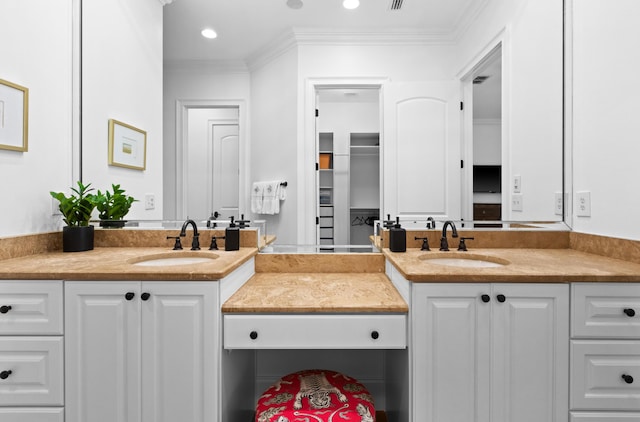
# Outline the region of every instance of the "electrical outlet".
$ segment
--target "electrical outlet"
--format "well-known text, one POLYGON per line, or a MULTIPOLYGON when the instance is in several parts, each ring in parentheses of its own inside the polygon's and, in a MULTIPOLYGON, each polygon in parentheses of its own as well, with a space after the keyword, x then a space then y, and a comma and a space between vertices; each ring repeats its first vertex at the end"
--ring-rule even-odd
POLYGON ((520 175, 516 175, 513 179, 513 192, 516 193, 520 193, 521 191, 521 177, 520 175))
POLYGON ((554 206, 554 211, 556 215, 563 215, 563 195, 560 191, 555 193, 554 206))
POLYGON ((521 194, 516 194, 512 195, 512 211, 518 211, 522 212, 523 210, 523 195, 521 194))
POLYGON ((145 210, 154 210, 155 208, 155 195, 153 194, 145 194, 145 210))
POLYGON ((581 192, 576 192, 576 215, 580 217, 591 217, 590 191, 583 191, 581 192))

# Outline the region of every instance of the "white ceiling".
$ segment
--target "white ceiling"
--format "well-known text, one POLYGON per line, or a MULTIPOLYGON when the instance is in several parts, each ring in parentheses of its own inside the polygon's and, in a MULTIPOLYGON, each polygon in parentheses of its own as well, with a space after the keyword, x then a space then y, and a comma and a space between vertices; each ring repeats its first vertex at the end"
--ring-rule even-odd
POLYGON ((450 41, 456 39, 488 0, 403 0, 401 10, 390 10, 391 0, 362 0, 359 9, 347 10, 342 7, 342 0, 303 0, 305 6, 296 10, 286 7, 286 0, 174 0, 164 7, 164 61, 181 61, 185 60, 246 62, 279 37, 295 28, 326 30, 383 33, 389 31, 400 31, 415 32, 450 41), (212 27, 218 32, 218 38, 213 40, 204 39, 199 33, 206 27, 212 27))

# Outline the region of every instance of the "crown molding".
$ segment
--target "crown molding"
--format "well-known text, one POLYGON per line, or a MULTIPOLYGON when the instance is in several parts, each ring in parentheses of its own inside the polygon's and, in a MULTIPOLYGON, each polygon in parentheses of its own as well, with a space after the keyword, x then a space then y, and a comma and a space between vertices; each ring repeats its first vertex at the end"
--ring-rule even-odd
POLYGON ((158 0, 159 2, 162 6, 172 3, 175 0, 158 0))
POLYGON ((395 28, 383 31, 375 30, 357 30, 329 28, 306 28, 296 27, 283 33, 261 48, 254 54, 248 57, 247 62, 248 68, 252 71, 266 64, 285 53, 298 46, 321 46, 325 45, 338 46, 405 46, 450 45, 456 43, 453 34, 445 32, 429 32, 418 29, 395 28))

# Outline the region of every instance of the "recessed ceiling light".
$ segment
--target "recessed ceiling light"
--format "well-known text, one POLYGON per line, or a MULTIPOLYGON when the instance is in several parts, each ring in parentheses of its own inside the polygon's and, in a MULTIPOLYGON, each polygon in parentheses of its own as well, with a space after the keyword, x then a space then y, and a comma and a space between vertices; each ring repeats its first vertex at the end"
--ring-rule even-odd
POLYGON ((295 9, 299 9, 303 7, 303 3, 302 0, 287 0, 287 2, 286 3, 289 8, 295 9))
POLYGON ((217 34, 216 31, 210 28, 206 28, 201 31, 202 36, 209 39, 213 39, 217 38, 217 34))
POLYGON ((343 7, 347 9, 354 9, 358 8, 360 4, 359 0, 344 0, 343 3, 343 7))

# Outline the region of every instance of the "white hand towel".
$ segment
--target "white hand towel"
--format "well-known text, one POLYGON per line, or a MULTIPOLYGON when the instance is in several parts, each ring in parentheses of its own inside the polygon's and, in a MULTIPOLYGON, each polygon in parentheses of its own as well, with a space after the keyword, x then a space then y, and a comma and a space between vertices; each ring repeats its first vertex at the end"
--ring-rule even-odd
POLYGON ((270 182, 265 182, 264 190, 263 195, 263 201, 262 214, 273 215, 279 213, 279 200, 277 196, 280 181, 272 181, 270 182))
POLYGON ((286 187, 284 183, 286 183, 285 181, 281 181, 279 184, 278 196, 279 200, 285 200, 286 198, 286 187))
POLYGON ((261 182, 255 182, 252 184, 251 199, 251 209, 253 213, 257 214, 261 214, 263 209, 263 200, 264 188, 265 184, 261 182))

